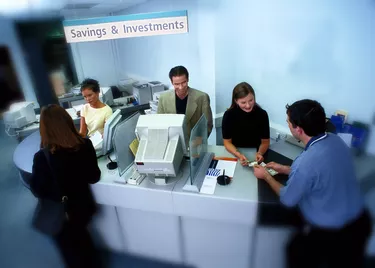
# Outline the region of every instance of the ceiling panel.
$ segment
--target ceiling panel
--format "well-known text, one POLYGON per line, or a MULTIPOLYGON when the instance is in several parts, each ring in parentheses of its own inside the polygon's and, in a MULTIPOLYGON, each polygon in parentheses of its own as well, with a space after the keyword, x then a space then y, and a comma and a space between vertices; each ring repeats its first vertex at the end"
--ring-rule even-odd
POLYGON ((34 15, 43 13, 47 16, 58 14, 65 16, 83 17, 89 17, 101 15, 105 15, 111 12, 116 12, 148 1, 146 0, 52 0, 36 0, 30 1, 24 0, 24 5, 16 4, 16 2, 12 5, 6 5, 0 0, 0 13, 15 18, 19 15, 32 17, 34 15))

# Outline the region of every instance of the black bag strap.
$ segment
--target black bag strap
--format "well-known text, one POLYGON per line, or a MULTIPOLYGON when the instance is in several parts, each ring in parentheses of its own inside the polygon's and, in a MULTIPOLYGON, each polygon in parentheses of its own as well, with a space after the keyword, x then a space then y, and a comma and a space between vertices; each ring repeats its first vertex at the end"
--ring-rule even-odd
POLYGON ((53 179, 58 187, 62 193, 61 197, 61 201, 62 203, 66 203, 68 201, 68 197, 64 192, 64 190, 60 182, 60 181, 54 173, 54 172, 51 165, 50 158, 50 153, 48 149, 47 148, 43 148, 43 151, 46 158, 47 162, 48 165, 53 178, 53 179))

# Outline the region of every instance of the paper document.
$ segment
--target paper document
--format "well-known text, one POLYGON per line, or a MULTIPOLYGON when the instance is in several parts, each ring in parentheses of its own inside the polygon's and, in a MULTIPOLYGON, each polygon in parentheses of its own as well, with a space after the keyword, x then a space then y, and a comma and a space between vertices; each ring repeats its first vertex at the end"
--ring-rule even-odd
POLYGON ((77 112, 81 112, 81 110, 84 105, 85 104, 80 104, 82 105, 78 105, 71 107, 77 112))
POLYGON ((222 175, 224 170, 225 170, 225 175, 226 175, 232 178, 234 176, 235 170, 237 163, 237 161, 219 160, 218 161, 215 168, 218 169, 220 169, 220 175, 222 175))
POLYGON ((200 190, 200 193, 206 194, 210 194, 210 195, 214 194, 216 188, 217 182, 217 177, 209 176, 205 176, 205 178, 203 182, 202 186, 200 190))
POLYGON ((139 142, 137 138, 136 138, 130 143, 129 147, 132 152, 135 157, 138 149, 139 143, 139 142))
POLYGON ((214 194, 216 188, 217 182, 217 178, 219 175, 223 175, 225 169, 225 175, 229 176, 229 177, 233 178, 235 170, 237 163, 237 159, 235 158, 222 158, 218 157, 220 158, 214 158, 211 163, 209 169, 208 169, 201 188, 199 193, 208 194, 214 194), (226 159, 227 160, 222 160, 222 159, 226 159))
POLYGON ((78 118, 77 114, 75 110, 76 109, 70 108, 66 109, 65 109, 71 117, 73 119, 74 119, 78 118))
POLYGON ((90 139, 93 144, 94 148, 96 148, 101 144, 103 140, 102 135, 99 131, 97 131, 94 133, 95 134, 91 136, 90 139))

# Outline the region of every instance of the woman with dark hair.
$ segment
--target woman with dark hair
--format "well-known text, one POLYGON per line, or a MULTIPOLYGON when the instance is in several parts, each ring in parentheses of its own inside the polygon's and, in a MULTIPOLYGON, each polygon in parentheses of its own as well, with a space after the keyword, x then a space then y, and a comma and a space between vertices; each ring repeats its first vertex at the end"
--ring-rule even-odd
POLYGON ((255 160, 259 162, 263 160, 263 156, 269 148, 270 140, 269 120, 267 112, 260 107, 256 102, 254 89, 247 82, 242 82, 235 86, 233 90, 231 107, 224 113, 222 124, 222 134, 225 148, 240 160, 242 165, 246 165, 248 160, 237 148, 256 148, 255 160))
POLYGON ((107 120, 113 113, 111 108, 107 105, 100 101, 99 97, 100 91, 100 86, 97 80, 91 79, 85 79, 81 84, 81 92, 87 103, 82 107, 80 114, 81 118, 80 125, 80 135, 83 137, 90 136, 94 135, 97 130, 103 135, 104 129, 104 125, 107 120))
POLYGON ((90 140, 80 137, 69 114, 61 107, 57 105, 50 105, 42 109, 40 119, 41 148, 34 156, 30 188, 32 192, 39 200, 33 223, 38 230, 52 237, 62 255, 67 267, 98 267, 98 260, 93 260, 96 255, 93 243, 88 231, 87 226, 97 209, 89 184, 93 184, 99 181, 101 172, 98 166, 95 151, 90 140), (65 216, 60 218, 59 213, 65 216))

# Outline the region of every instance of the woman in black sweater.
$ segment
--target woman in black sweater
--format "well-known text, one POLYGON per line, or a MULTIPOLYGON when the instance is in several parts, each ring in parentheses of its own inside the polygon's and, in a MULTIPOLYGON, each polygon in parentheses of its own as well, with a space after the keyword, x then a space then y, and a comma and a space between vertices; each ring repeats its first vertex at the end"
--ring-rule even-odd
POLYGON ((99 181, 101 172, 98 166, 95 151, 90 140, 81 137, 76 129, 70 116, 64 109, 57 105, 50 105, 42 109, 40 121, 41 149, 34 155, 32 175, 30 186, 32 193, 40 200, 34 218, 34 226, 43 232, 51 236, 61 253, 67 267, 98 267, 98 260, 94 260, 96 254, 92 240, 88 231, 87 226, 97 209, 89 184, 93 184, 99 181), (56 217, 63 198, 64 200, 63 218, 56 217))
POLYGON ((236 148, 256 148, 255 160, 259 162, 263 161, 263 156, 269 148, 270 142, 269 120, 267 112, 260 107, 256 102, 254 89, 247 82, 242 82, 235 86, 233 90, 231 107, 224 113, 222 124, 222 134, 225 148, 240 160, 243 165, 247 165, 247 158, 236 148))

